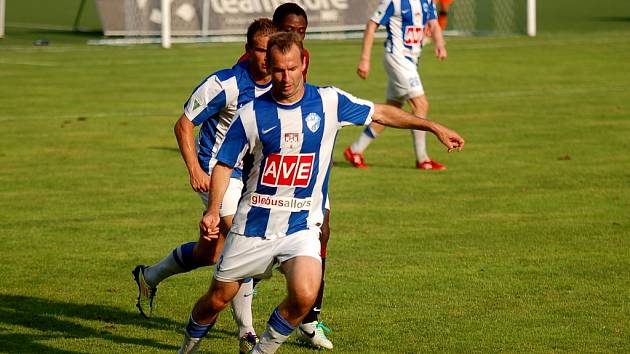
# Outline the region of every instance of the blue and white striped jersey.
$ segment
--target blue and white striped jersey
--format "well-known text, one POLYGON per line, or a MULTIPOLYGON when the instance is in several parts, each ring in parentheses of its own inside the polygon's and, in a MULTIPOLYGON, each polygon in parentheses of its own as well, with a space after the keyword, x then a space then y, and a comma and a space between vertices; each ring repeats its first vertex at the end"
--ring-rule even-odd
POLYGON ((218 151, 217 160, 233 167, 245 153, 243 175, 245 187, 233 222, 232 231, 247 236, 273 238, 289 235, 302 230, 311 229, 318 231, 323 221, 333 149, 338 130, 347 125, 369 125, 374 109, 373 102, 362 100, 334 87, 319 87, 306 84, 304 97, 298 102, 288 105, 277 103, 269 92, 242 107, 226 135, 225 141, 218 151))
MULTIPOLYGON (((197 151, 199 163, 205 172, 209 173, 216 162, 212 157, 216 155, 219 147, 222 143, 226 132, 233 120, 238 108, 264 93, 268 91, 271 86, 271 82, 264 86, 256 85, 248 69, 249 61, 245 61, 235 65, 230 69, 221 70, 212 74, 203 80, 200 85, 196 87, 191 96, 184 105, 184 113, 195 126, 201 125, 199 133, 197 151)), ((235 169, 233 177, 241 178, 241 167, 235 169)))
POLYGON ((435 5, 433 0, 381 0, 377 9, 371 18, 372 21, 380 25, 386 26, 387 32, 387 38, 385 42, 386 52, 396 55, 402 56, 416 64, 421 53, 422 43, 425 28, 430 20, 437 20, 437 15, 435 5))

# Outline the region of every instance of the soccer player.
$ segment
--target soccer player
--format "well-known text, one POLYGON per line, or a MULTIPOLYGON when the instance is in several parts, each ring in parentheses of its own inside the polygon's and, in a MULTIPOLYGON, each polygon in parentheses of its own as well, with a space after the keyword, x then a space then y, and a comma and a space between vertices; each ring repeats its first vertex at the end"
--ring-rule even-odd
POLYGON ((366 125, 373 121, 389 126, 427 130, 433 132, 450 151, 463 148, 464 140, 454 131, 428 120, 420 119, 395 107, 375 104, 357 98, 334 87, 321 88, 304 83, 302 72, 305 65, 300 37, 293 32, 281 32, 270 37, 267 48, 267 61, 273 84, 271 90, 240 108, 216 156, 217 162, 212 172, 208 210, 199 224, 204 237, 220 237, 220 203, 229 184, 230 175, 243 153, 248 153, 243 169, 244 190, 220 259, 216 266, 210 289, 196 303, 190 316, 179 353, 196 353, 202 339, 212 327, 219 314, 238 291, 240 282, 249 277, 268 277, 276 261, 287 281, 287 296, 271 314, 265 331, 251 353, 274 353, 300 323, 315 301, 321 280, 321 266, 319 233, 323 221, 333 147, 339 129, 349 124, 366 125))
POLYGON ((448 15, 450 8, 451 5, 454 0, 436 0, 435 2, 440 4, 438 15, 438 22, 441 29, 443 31, 445 30, 448 24, 448 15))
MULTIPOLYGON (((371 51, 375 32, 380 24, 387 27, 387 37, 385 44, 384 65, 389 78, 387 92, 387 104, 399 108, 407 101, 412 108, 413 114, 420 119, 426 119, 429 106, 417 68, 422 46, 422 38, 426 26, 431 30, 435 44, 435 54, 439 60, 444 60, 447 56, 444 40, 438 22, 433 0, 381 0, 377 10, 367 23, 364 33, 362 53, 356 73, 364 80, 368 77, 370 70, 371 51)), ((356 167, 361 168, 367 168, 364 159, 363 153, 369 145, 383 130, 384 126, 378 123, 374 123, 365 129, 355 142, 344 151, 344 157, 356 167)), ((426 170, 445 170, 445 166, 431 159, 427 153, 426 148, 425 131, 412 130, 416 162, 416 168, 426 170)))
MULTIPOLYGON (((320 240, 321 244, 322 274, 322 280, 317 299, 314 305, 298 328, 299 337, 300 341, 317 348, 333 349, 333 344, 326 335, 325 331, 331 331, 328 327, 324 325, 323 321, 319 321, 319 316, 322 307, 325 285, 324 277, 327 252, 327 245, 330 235, 330 229, 329 225, 330 215, 330 209, 327 203, 325 213, 324 222, 321 228, 320 240)), ((289 2, 281 5, 276 8, 273 15, 273 21, 281 31, 297 33, 303 42, 306 34, 308 23, 308 18, 304 9, 297 4, 289 2)), ((307 49, 303 49, 305 64, 303 74, 304 81, 306 82, 307 78, 308 67, 310 62, 310 54, 307 49)), ((247 52, 239 60, 247 59, 247 52)), ((258 281, 255 278, 254 287, 258 281)))
MULTIPOLYGON (((204 79, 184 105, 184 112, 175 125, 175 133, 181 154, 188 170, 192 189, 199 194, 205 207, 207 207, 210 178, 210 174, 216 162, 214 158, 218 149, 224 141, 225 134, 235 115, 237 108, 250 101, 255 97, 269 90, 271 84, 265 61, 267 43, 269 36, 277 31, 277 27, 270 19, 257 19, 248 27, 246 50, 249 55, 249 60, 237 64, 230 69, 220 70, 204 79), (195 142, 194 127, 201 125, 197 147, 195 142)), ((159 262, 151 266, 139 265, 132 271, 139 290, 137 306, 143 316, 148 317, 152 314, 154 297, 159 283, 172 275, 186 272, 216 263, 232 221, 243 186, 240 167, 236 167, 230 179, 228 191, 222 201, 220 213, 221 220, 219 237, 211 238, 200 236, 198 241, 180 245, 159 262)), ((253 288, 251 280, 244 283, 239 294, 232 303, 242 345, 255 344, 256 340, 255 331, 252 324, 251 301, 253 288)))

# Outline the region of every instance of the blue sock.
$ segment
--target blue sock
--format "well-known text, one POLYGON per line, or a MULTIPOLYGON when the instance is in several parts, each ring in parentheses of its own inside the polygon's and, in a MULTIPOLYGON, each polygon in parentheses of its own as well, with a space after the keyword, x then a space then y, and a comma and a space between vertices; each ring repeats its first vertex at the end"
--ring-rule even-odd
POLYGON ((201 267, 196 261, 193 256, 193 250, 197 242, 188 242, 190 243, 183 244, 174 249, 172 254, 175 260, 181 268, 182 267, 185 271, 190 271, 195 269, 201 267))
POLYGON ((372 130, 370 126, 367 126, 364 130, 363 134, 367 135, 369 138, 374 139, 379 135, 377 134, 372 130))
POLYGON ((276 308, 271 315, 268 321, 269 326, 279 333, 285 336, 289 336, 295 328, 282 317, 280 316, 278 307, 276 308))
POLYGON ((215 322, 213 322, 207 325, 198 324, 190 315, 188 323, 186 327, 186 331, 189 335, 190 337, 195 338, 201 338, 205 336, 213 326, 215 322))

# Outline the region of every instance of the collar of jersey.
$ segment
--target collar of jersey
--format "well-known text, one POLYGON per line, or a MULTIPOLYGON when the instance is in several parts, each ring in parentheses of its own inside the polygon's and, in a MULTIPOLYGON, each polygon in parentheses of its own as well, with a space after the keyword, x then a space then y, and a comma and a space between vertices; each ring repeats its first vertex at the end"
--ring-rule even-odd
POLYGON ((301 99, 297 101, 292 103, 282 103, 277 101, 269 91, 271 97, 273 101, 279 105, 282 109, 285 109, 290 110, 295 108, 301 104, 303 100, 307 97, 307 95, 309 92, 309 88, 307 84, 305 82, 304 87, 304 94, 301 99))

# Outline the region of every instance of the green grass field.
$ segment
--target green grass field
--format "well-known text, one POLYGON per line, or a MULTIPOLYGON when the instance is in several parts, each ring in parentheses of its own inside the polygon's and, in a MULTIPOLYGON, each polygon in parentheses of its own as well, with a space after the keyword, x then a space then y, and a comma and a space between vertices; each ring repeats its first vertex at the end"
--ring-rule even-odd
MULTIPOLYGON (((550 21, 550 12, 540 13, 542 34, 535 38, 518 37, 452 38, 448 40, 449 60, 440 64, 426 52, 421 69, 431 106, 430 117, 457 129, 468 141, 464 152, 448 155, 432 137, 428 142, 431 155, 450 169, 437 173, 416 171, 409 132, 389 129, 367 150, 368 171, 352 169, 340 154, 361 130, 348 127, 339 135, 331 184, 332 219, 323 320, 334 330, 330 335, 337 353, 495 353, 630 353, 630 12, 630 4, 608 1, 597 16, 590 16, 593 6, 581 1, 584 7, 550 21)), ((130 270, 138 263, 154 263, 180 243, 194 239, 202 207, 191 188, 171 130, 191 89, 208 73, 230 65, 243 49, 241 44, 177 45, 166 51, 157 46, 93 47, 84 45, 87 35, 27 31, 8 28, 8 36, 0 41, 0 259, 0 353, 139 353, 176 352, 192 304, 207 289, 212 270, 200 270, 167 280, 160 287, 154 320, 142 320, 134 308, 136 293, 130 270), (30 42, 43 34, 53 39, 48 47, 33 47, 30 42)), ((339 86, 361 97, 382 101, 386 81, 380 62, 381 46, 375 45, 372 76, 364 83, 354 74, 360 48, 360 41, 309 42, 312 59, 309 78, 315 84, 339 86)), ((282 276, 261 283, 254 305, 256 328, 262 331, 269 314, 285 293, 282 276)), ((235 325, 225 312, 201 348, 206 353, 236 352, 235 325)), ((278 353, 313 353, 290 339, 278 353)), ((541 11, 557 6, 540 4, 541 11)))

